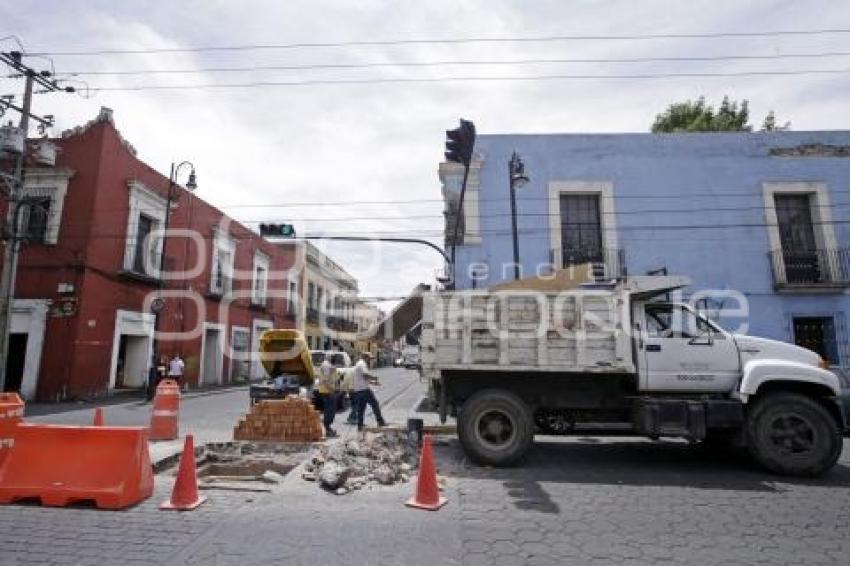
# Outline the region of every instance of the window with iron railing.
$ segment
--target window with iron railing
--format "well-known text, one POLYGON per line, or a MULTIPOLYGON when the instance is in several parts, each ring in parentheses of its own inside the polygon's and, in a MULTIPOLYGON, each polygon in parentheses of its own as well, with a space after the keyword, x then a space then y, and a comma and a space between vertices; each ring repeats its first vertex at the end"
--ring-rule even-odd
POLYGON ((571 194, 560 194, 561 266, 576 265, 591 262, 603 262, 603 255, 600 207, 600 199, 599 195, 571 194))
POLYGON ((804 193, 774 194, 774 200, 780 248, 770 253, 776 286, 803 287, 846 286, 850 281, 848 266, 848 251, 843 249, 828 249, 823 244, 824 236, 819 239, 817 235, 824 231, 816 229, 812 211, 813 199, 811 194, 804 193))

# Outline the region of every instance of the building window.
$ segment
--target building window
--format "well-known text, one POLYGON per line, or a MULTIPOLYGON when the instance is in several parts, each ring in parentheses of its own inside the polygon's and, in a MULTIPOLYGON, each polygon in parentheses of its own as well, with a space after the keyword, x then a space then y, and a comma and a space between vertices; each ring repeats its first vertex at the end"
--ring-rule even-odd
POLYGON ((287 310, 289 314, 295 314, 296 310, 297 287, 297 283, 293 281, 289 281, 289 288, 287 306, 287 310))
POLYGON ((269 258, 264 254, 257 252, 254 257, 254 263, 252 289, 252 303, 258 305, 266 305, 269 265, 269 258))
POLYGON ((163 242, 161 237, 153 237, 164 223, 165 217, 166 200, 137 181, 131 180, 129 184, 130 193, 129 198, 129 210, 126 246, 123 266, 124 270, 153 277, 159 277, 160 261, 160 254, 163 242))
POLYGON ((226 234, 216 230, 214 237, 213 254, 210 287, 210 292, 214 294, 224 295, 232 291, 233 264, 235 253, 236 242, 226 234))
POLYGON ((775 200, 777 223, 786 277, 789 283, 812 283, 819 282, 822 277, 811 211, 811 196, 807 194, 775 194, 775 200))
POLYGON ((216 293, 223 294, 229 292, 232 286, 231 279, 228 275, 228 266, 232 264, 232 256, 228 250, 216 250, 216 255, 214 261, 213 278, 211 284, 211 290, 216 293))
POLYGON ((623 273, 624 268, 622 251, 618 247, 613 184, 609 182, 587 181, 551 181, 549 185, 549 208, 550 261, 554 269, 586 264, 590 262, 604 264, 606 276, 613 277, 623 273))
POLYGON ((791 290, 810 287, 822 290, 833 289, 839 293, 850 284, 850 251, 838 248, 835 232, 832 221, 829 195, 825 184, 809 182, 771 182, 763 185, 766 220, 770 245, 770 255, 775 287, 779 289, 785 288, 791 290))
POLYGON ((795 344, 808 349, 818 354, 832 366, 840 366, 839 351, 834 317, 793 317, 794 338, 795 344))
POLYGON ((600 204, 598 195, 583 195, 561 194, 560 199, 561 242, 562 266, 602 261, 602 235, 600 217, 600 204))
POLYGON ((21 212, 22 218, 22 231, 23 235, 29 242, 38 243, 44 243, 48 232, 48 225, 50 213, 51 198, 27 198, 21 212))
POLYGON ((315 293, 316 293, 315 284, 309 281, 308 286, 308 308, 315 308, 316 301, 315 303, 316 298, 315 293))
POLYGON ((135 247, 133 259, 133 271, 140 274, 151 275, 155 275, 158 265, 155 254, 157 249, 151 245, 150 235, 154 230, 156 223, 151 217, 144 215, 140 215, 137 222, 137 226, 135 238, 135 247))

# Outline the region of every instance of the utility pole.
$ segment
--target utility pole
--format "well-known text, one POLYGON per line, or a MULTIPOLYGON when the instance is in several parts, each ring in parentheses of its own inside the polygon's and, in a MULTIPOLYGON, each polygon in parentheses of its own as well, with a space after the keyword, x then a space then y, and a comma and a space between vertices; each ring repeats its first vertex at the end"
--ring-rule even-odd
POLYGON ((33 89, 36 84, 44 88, 44 92, 74 92, 73 87, 61 88, 55 80, 49 80, 50 73, 45 71, 39 72, 24 64, 21 52, 0 53, 0 63, 4 63, 12 69, 16 76, 22 76, 25 80, 23 103, 20 108, 13 105, 8 99, 3 102, 0 110, 12 109, 20 112, 19 128, 23 136, 23 147, 16 157, 14 175, 11 179, 6 178, 8 187, 7 210, 4 238, 6 242, 4 247, 2 270, 0 274, 0 392, 5 391, 10 330, 11 308, 13 300, 18 258, 22 236, 19 232, 20 228, 20 212, 24 203, 24 188, 25 184, 27 137, 30 118, 38 122, 43 129, 52 125, 52 117, 40 117, 31 114, 33 89))

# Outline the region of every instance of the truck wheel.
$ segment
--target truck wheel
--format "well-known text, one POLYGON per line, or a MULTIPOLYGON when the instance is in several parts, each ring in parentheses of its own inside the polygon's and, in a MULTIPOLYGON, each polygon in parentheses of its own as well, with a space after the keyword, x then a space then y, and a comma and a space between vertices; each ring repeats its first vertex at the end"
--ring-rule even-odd
POLYGON ((459 438, 467 454, 475 461, 481 464, 499 466, 507 466, 518 462, 526 453, 533 439, 534 424, 530 410, 520 398, 510 392, 499 390, 485 390, 474 395, 463 404, 459 414, 458 429, 459 438))
POLYGON ((747 416, 746 429, 748 449, 756 461, 769 470, 781 474, 808 477, 819 475, 833 466, 841 454, 842 440, 836 421, 825 408, 807 396, 788 392, 771 394, 757 401, 747 416))

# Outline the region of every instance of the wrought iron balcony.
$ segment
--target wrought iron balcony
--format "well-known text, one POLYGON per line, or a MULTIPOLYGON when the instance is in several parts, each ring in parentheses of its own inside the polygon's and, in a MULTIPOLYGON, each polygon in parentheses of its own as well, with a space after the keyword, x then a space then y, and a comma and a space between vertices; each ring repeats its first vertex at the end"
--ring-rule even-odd
POLYGON ((306 309, 306 319, 308 323, 313 324, 319 324, 319 312, 316 308, 308 307, 306 309))
POLYGON ((815 290, 842 289, 850 286, 850 249, 823 249, 810 251, 794 251, 776 250, 769 252, 774 280, 774 286, 778 289, 811 289, 815 290))
POLYGON ((594 279, 616 279, 627 275, 624 249, 615 249, 595 248, 581 249, 564 248, 550 250, 550 263, 557 269, 583 266, 588 264, 592 266, 594 279))

